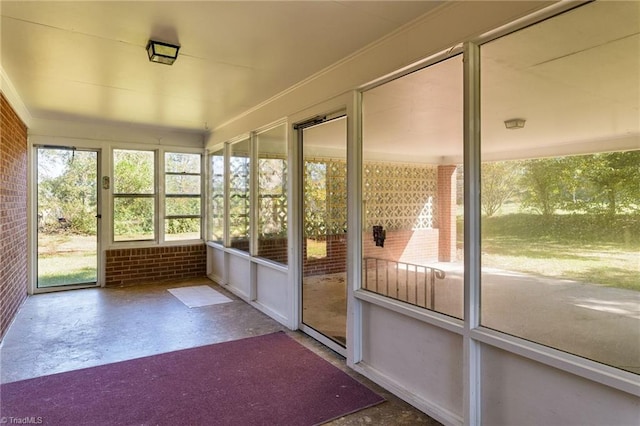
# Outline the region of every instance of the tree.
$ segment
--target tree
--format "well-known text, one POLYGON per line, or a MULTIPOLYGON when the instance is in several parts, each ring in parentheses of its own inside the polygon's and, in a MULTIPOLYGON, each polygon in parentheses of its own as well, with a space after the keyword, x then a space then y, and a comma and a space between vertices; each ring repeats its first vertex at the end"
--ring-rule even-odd
POLYGON ((195 233, 200 231, 200 217, 170 217, 174 216, 189 215, 197 216, 201 215, 201 158, 200 154, 178 153, 172 153, 166 152, 165 157, 165 191, 166 195, 165 204, 165 235, 195 233))
POLYGON ((579 212, 603 212, 612 217, 621 212, 640 209, 640 150, 630 151, 529 160, 522 162, 523 173, 519 183, 523 192, 522 199, 524 205, 538 211, 548 217, 560 208, 579 212))
POLYGON ((503 204, 517 192, 517 185, 515 184, 521 165, 516 161, 501 161, 503 162, 482 163, 481 178, 481 209, 488 218, 496 214, 503 204))
POLYGON ((305 227, 305 235, 308 237, 325 236, 327 232, 328 211, 327 202, 327 166, 326 162, 320 161, 305 161, 305 173, 304 188, 305 194, 304 203, 305 219, 304 223, 305 227))
POLYGON ((624 208, 635 209, 640 208, 640 151, 619 152, 603 153, 588 156, 583 163, 582 175, 592 185, 590 189, 591 201, 589 205, 592 210, 598 210, 602 205, 607 215, 613 216, 624 208))
POLYGON ((153 195, 155 191, 154 176, 154 151, 114 150, 114 177, 113 181, 114 203, 114 235, 118 237, 136 238, 153 234, 154 230, 154 203, 153 195))
POLYGON ((566 172, 564 157, 558 157, 556 158, 527 160, 522 163, 523 167, 523 173, 519 182, 523 189, 522 198, 523 206, 532 208, 546 217, 553 215, 557 209, 561 207, 563 203, 563 183, 566 172))
POLYGON ((60 223, 64 223, 64 229, 81 234, 95 235, 96 230, 97 192, 97 157, 95 152, 52 149, 39 149, 38 154, 38 213, 41 218, 40 226, 51 231, 60 229, 60 223))

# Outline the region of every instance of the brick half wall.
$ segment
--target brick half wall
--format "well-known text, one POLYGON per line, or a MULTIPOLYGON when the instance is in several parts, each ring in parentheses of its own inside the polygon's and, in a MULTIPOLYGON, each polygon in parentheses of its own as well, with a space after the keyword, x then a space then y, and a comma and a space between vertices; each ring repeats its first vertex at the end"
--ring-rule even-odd
POLYGON ((172 246, 141 248, 120 249, 106 250, 105 286, 110 287, 140 284, 150 284, 156 282, 170 281, 195 277, 201 277, 206 275, 206 248, 204 244, 196 245, 172 246))
POLYGON ((376 246, 373 240, 371 230, 367 233, 363 234, 363 254, 365 258, 369 257, 422 265, 429 265, 429 263, 438 261, 439 246, 439 233, 438 229, 423 229, 421 230, 407 230, 387 231, 384 247, 376 246))
POLYGON ((4 96, 0 93, 0 234, 0 341, 3 337, 27 295, 27 127, 20 119, 4 96))

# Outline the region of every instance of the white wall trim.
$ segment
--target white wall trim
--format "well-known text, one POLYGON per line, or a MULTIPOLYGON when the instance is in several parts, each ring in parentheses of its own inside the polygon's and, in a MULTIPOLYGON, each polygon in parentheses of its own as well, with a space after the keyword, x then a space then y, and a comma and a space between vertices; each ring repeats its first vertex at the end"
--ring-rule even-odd
POLYGON ((364 290, 356 290, 354 293, 355 298, 360 300, 400 314, 405 316, 448 331, 462 336, 464 330, 464 324, 462 320, 451 317, 397 300, 364 290))
POLYGON ((288 318, 287 318, 279 313, 263 304, 258 301, 253 301, 249 303, 257 309, 267 315, 279 322, 279 323, 292 330, 296 330, 296 328, 290 327, 288 318))
POLYGON ((0 66, 0 89, 11 106, 18 116, 28 128, 32 125, 33 118, 31 114, 19 95, 15 87, 1 65, 0 66))
POLYGON ((220 285, 247 303, 252 305, 249 294, 248 294, 240 289, 228 283, 224 282, 218 284, 220 284, 220 285))
POLYGON ((287 265, 281 264, 265 258, 255 256, 251 258, 251 262, 268 268, 276 271, 284 273, 288 273, 289 269, 287 265))
POLYGON ((221 286, 226 287, 226 284, 222 278, 216 274, 210 272, 206 276, 217 284, 221 286))
POLYGON ((575 355, 512 336, 498 331, 481 327, 471 331, 471 336, 474 340, 540 363, 612 388, 640 397, 640 383, 636 374, 603 364, 575 355))
POLYGON ((279 313, 255 300, 250 300, 250 295, 238 288, 232 285, 214 279, 216 276, 213 274, 209 274, 208 276, 213 279, 221 286, 235 295, 243 301, 261 312, 275 320, 289 329, 297 330, 289 324, 289 320, 285 317, 279 313))

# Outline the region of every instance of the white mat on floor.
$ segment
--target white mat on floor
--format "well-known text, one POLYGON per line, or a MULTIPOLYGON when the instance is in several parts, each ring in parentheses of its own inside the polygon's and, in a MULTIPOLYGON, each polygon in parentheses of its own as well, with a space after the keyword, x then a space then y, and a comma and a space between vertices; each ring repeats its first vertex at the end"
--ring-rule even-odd
POLYGON ((199 307, 217 304, 232 302, 233 300, 229 298, 208 286, 204 285, 199 286, 181 287, 180 288, 168 289, 168 291, 190 308, 199 307))

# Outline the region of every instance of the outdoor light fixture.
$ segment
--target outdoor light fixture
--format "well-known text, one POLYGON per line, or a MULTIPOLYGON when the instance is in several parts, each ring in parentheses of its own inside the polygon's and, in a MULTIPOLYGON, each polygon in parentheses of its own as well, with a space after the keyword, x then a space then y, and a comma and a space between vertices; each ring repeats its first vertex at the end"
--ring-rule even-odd
POLYGON ((504 122, 506 129, 519 129, 524 128, 525 124, 525 119, 515 118, 517 119, 513 119, 505 120, 504 122))
POLYGON ((169 65, 173 64, 177 58, 178 53, 180 46, 170 44, 153 40, 149 40, 148 44, 146 48, 148 55, 150 61, 169 65))

